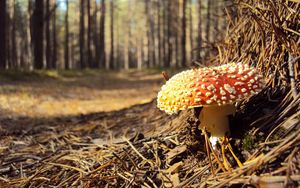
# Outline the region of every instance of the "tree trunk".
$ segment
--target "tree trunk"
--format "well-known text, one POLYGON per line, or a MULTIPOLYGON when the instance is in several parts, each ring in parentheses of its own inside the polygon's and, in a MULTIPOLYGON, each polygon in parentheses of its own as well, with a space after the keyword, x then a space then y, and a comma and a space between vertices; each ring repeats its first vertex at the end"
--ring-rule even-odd
POLYGON ((172 8, 172 0, 168 0, 167 11, 168 11, 167 16, 167 54, 166 67, 170 67, 172 55, 173 48, 172 45, 171 36, 172 38, 171 25, 173 24, 171 24, 173 20, 172 19, 172 14, 174 14, 170 11, 172 11, 171 6, 172 8))
POLYGON ((57 50, 58 44, 57 39, 56 22, 56 2, 57 4, 56 0, 53 0, 53 5, 52 5, 54 12, 53 10, 52 21, 52 31, 53 49, 52 59, 51 68, 53 69, 57 68, 57 50))
POLYGON ((207 8, 206 23, 206 43, 209 43, 210 41, 210 26, 211 12, 210 13, 211 9, 210 11, 211 7, 211 1, 209 0, 207 2, 207 8))
POLYGON ((43 8, 44 10, 44 4, 43 0, 35 0, 35 5, 33 15, 33 34, 34 54, 34 67, 37 69, 42 69, 43 67, 43 53, 44 49, 43 42, 44 38, 43 31, 44 22, 43 17, 44 19, 44 13, 43 8))
POLYGON ((68 20, 69 8, 69 4, 68 0, 65 0, 66 5, 65 20, 64 19, 65 23, 65 35, 64 52, 64 62, 65 68, 66 70, 70 69, 69 56, 69 25, 68 20))
POLYGON ((25 69, 27 70, 31 70, 33 69, 32 58, 32 54, 33 50, 31 34, 32 30, 32 24, 31 20, 32 16, 32 8, 33 4, 32 0, 29 0, 28 3, 28 8, 26 16, 26 39, 25 51, 27 52, 26 65, 25 69))
POLYGON ((176 67, 180 67, 181 66, 182 50, 181 52, 182 47, 181 43, 182 33, 182 7, 183 5, 182 0, 178 0, 180 1, 174 1, 172 5, 170 6, 172 7, 171 11, 173 16, 172 18, 172 22, 173 24, 171 26, 173 32, 171 32, 171 40, 172 46, 175 51, 175 53, 172 53, 172 59, 170 64, 172 65, 172 64, 176 66, 176 67))
POLYGON ((161 62, 162 63, 163 62, 162 57, 163 52, 161 36, 162 36, 161 31, 161 4, 160 0, 157 0, 157 31, 158 47, 158 63, 161 68, 162 66, 161 62))
MULTIPOLYGON (((208 45, 210 42, 210 32, 211 32, 210 28, 211 12, 211 0, 208 0, 207 3, 207 8, 206 23, 206 44, 208 45)), ((205 56, 209 56, 210 51, 209 48, 206 52, 205 56)))
POLYGON ((129 57, 130 53, 129 49, 130 47, 129 41, 130 35, 131 16, 131 1, 128 1, 128 17, 124 19, 126 19, 126 24, 127 26, 125 30, 126 34, 125 35, 124 54, 124 69, 127 70, 129 69, 129 59, 130 61, 129 57))
POLYGON ((153 10, 151 6, 152 4, 150 0, 145 0, 145 10, 147 17, 147 30, 148 44, 148 48, 149 52, 148 53, 149 65, 150 67, 154 67, 156 65, 155 58, 155 37, 154 24, 155 24, 153 19, 153 15, 151 10, 153 10))
POLYGON ((187 0, 183 0, 182 11, 182 27, 181 44, 182 55, 181 62, 181 66, 184 67, 186 66, 186 8, 187 0))
POLYGON ((219 1, 214 1, 214 11, 213 9, 214 15, 214 37, 215 35, 214 42, 215 42, 220 39, 220 35, 221 36, 219 32, 218 25, 219 27, 219 14, 220 12, 219 1))
POLYGON ((105 0, 101 0, 101 8, 100 25, 99 42, 100 42, 99 47, 100 61, 100 65, 98 65, 102 68, 106 67, 105 66, 105 55, 106 57, 105 50, 105 14, 106 10, 105 5, 105 0))
POLYGON ((194 58, 193 57, 194 47, 193 40, 194 42, 193 37, 193 22, 192 7, 192 0, 190 0, 189 3, 189 21, 190 25, 189 26, 190 30, 189 35, 190 33, 190 62, 193 62, 194 58))
MULTIPOLYGON (((46 65, 47 69, 51 69, 52 67, 52 60, 51 56, 52 58, 51 39, 50 35, 51 33, 50 26, 51 22, 51 18, 52 17, 48 16, 46 18, 46 65)), ((50 15, 50 0, 47 0, 46 3, 46 15, 50 15)))
POLYGON ((6 65, 6 0, 0 0, 0 68, 1 70, 5 69, 6 65))
POLYGON ((76 44, 77 39, 74 38, 77 38, 74 33, 71 32, 69 35, 70 37, 70 62, 71 62, 70 64, 72 68, 81 68, 79 67, 81 66, 76 63, 75 62, 76 52, 75 54, 75 49, 77 49, 77 42, 76 44))
POLYGON ((93 68, 99 68, 100 57, 99 52, 100 51, 99 48, 99 35, 97 23, 97 18, 98 8, 97 4, 98 0, 94 0, 94 5, 93 14, 92 18, 93 16, 92 26, 93 24, 93 33, 92 31, 93 37, 93 44, 95 48, 94 52, 95 54, 93 61, 93 68))
POLYGON ((142 54, 143 49, 142 46, 143 46, 142 37, 137 36, 136 39, 137 55, 137 68, 138 70, 142 70, 142 61, 143 63, 142 54))
POLYGON ((202 9, 201 11, 202 7, 201 4, 202 0, 198 0, 198 26, 197 45, 197 49, 196 53, 197 61, 200 61, 201 63, 201 55, 202 39, 202 9))
POLYGON ((16 69, 18 68, 19 62, 19 57, 18 52, 19 46, 17 44, 17 34, 16 21, 17 21, 15 9, 16 5, 16 1, 14 0, 10 2, 12 2, 11 9, 11 13, 10 11, 11 17, 11 36, 11 54, 14 54, 10 57, 12 57, 12 63, 11 68, 16 69))
POLYGON ((91 0, 87 0, 87 16, 88 22, 87 29, 88 27, 87 36, 87 44, 88 60, 88 67, 91 68, 92 68, 93 63, 91 62, 93 62, 92 58, 93 60, 92 53, 92 45, 91 47, 92 43, 91 42, 92 30, 91 13, 91 0))
POLYGON ((114 7, 113 0, 110 0, 110 33, 111 31, 110 35, 111 39, 110 41, 111 45, 110 50, 110 62, 109 60, 110 69, 114 69, 115 68, 114 63, 114 7))
POLYGON ((80 40, 79 38, 80 42, 79 40, 80 46, 80 68, 82 69, 86 68, 85 57, 85 53, 84 55, 85 49, 84 40, 85 32, 85 28, 84 17, 85 13, 84 4, 85 1, 84 0, 80 0, 80 32, 79 36, 80 40))
POLYGON ((119 19, 120 19, 119 15, 119 11, 116 11, 115 13, 115 17, 114 19, 117 24, 116 25, 116 33, 117 31, 116 38, 116 46, 117 44, 116 49, 117 47, 116 52, 115 56, 116 54, 115 62, 116 60, 116 68, 119 69, 121 68, 121 58, 120 43, 120 28, 118 22, 119 24, 119 19))
POLYGON ((167 36, 166 29, 167 20, 166 18, 167 16, 166 9, 167 11, 166 6, 166 2, 164 1, 162 1, 163 9, 162 7, 163 12, 162 19, 162 53, 163 67, 166 68, 167 66, 167 60, 166 56, 167 52, 167 39, 166 34, 167 36))

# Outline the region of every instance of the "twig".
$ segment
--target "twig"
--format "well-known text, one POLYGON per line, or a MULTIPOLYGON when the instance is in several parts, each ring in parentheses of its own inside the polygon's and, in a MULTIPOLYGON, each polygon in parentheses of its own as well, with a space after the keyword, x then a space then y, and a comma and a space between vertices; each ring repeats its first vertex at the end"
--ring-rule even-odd
POLYGON ((87 172, 79 168, 67 165, 63 164, 56 163, 50 162, 47 163, 54 166, 59 166, 59 167, 71 169, 75 170, 84 174, 88 173, 87 172))
POLYGON ((168 81, 170 79, 169 75, 166 71, 162 71, 162 73, 161 73, 165 80, 166 81, 168 81))
POLYGON ((143 156, 132 144, 127 138, 123 137, 124 139, 136 153, 144 160, 148 161, 148 159, 143 156))
POLYGON ((211 167, 209 165, 205 165, 207 166, 203 167, 203 169, 195 173, 194 175, 182 182, 174 188, 178 188, 185 187, 189 185, 190 185, 190 182, 191 184, 193 180, 198 177, 202 174, 211 167))
POLYGON ((289 74, 291 86, 292 94, 294 99, 296 99, 296 98, 298 94, 298 93, 295 81, 294 63, 298 61, 300 58, 300 56, 299 56, 295 58, 291 55, 289 55, 289 60, 288 64, 289 74))
POLYGON ((126 155, 132 163, 135 168, 138 169, 139 169, 139 168, 132 158, 130 156, 127 151, 123 148, 123 150, 126 155))

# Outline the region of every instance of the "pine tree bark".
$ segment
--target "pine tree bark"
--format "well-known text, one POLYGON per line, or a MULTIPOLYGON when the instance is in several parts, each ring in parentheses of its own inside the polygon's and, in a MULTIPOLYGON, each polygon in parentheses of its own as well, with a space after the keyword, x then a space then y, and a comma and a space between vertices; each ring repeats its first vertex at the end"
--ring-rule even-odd
POLYGON ((84 41, 85 31, 85 22, 84 18, 85 12, 84 4, 85 0, 80 0, 80 31, 79 38, 80 42, 79 40, 80 46, 80 68, 82 69, 86 68, 85 57, 85 53, 84 55, 85 49, 84 41))
POLYGON ((69 24, 68 20, 69 10, 69 1, 67 0, 65 0, 66 8, 65 17, 64 22, 65 20, 65 34, 64 51, 64 62, 65 68, 66 70, 70 69, 69 54, 69 24))
POLYGON ((6 65, 6 31, 6 0, 0 0, 0 68, 1 70, 5 69, 6 65))
POLYGON ((165 1, 162 1, 162 7, 163 5, 162 11, 163 9, 162 22, 162 53, 163 67, 166 68, 167 66, 167 57, 166 59, 167 53, 167 36, 166 38, 167 34, 166 29, 167 21, 166 16, 167 18, 167 10, 166 6, 167 6, 165 1))
POLYGON ((202 0, 198 0, 198 30, 197 35, 198 33, 197 38, 197 49, 196 54, 197 54, 196 58, 197 56, 197 61, 200 61, 201 63, 201 56, 202 40, 202 4, 201 6, 202 0))
POLYGON ((106 61, 105 46, 105 15, 106 9, 105 4, 105 0, 101 0, 101 10, 100 23, 100 27, 99 40, 100 44, 99 45, 100 63, 99 67, 102 68, 106 67, 105 66, 106 61))
MULTIPOLYGON (((210 25, 211 21, 210 23, 211 19, 211 0, 208 0, 207 3, 207 8, 206 23, 206 44, 208 45, 210 42, 210 31, 211 33, 210 25)), ((205 56, 209 56, 210 50, 207 50, 205 56)))
POLYGON ((142 36, 137 36, 136 39, 137 55, 137 68, 138 70, 142 70, 142 61, 143 63, 142 55, 143 47, 142 49, 143 44, 142 40, 142 36))
POLYGON ((53 69, 57 68, 57 58, 58 56, 57 51, 58 43, 56 27, 56 2, 57 4, 56 0, 53 0, 52 5, 53 11, 52 16, 51 20, 52 18, 52 35, 53 45, 52 49, 53 47, 52 59, 51 68, 53 69))
POLYGON ((116 11, 115 13, 115 17, 114 19, 117 24, 116 25, 116 46, 117 44, 116 49, 117 47, 116 51, 116 55, 115 53, 116 59, 115 57, 116 65, 116 69, 120 69, 121 67, 121 58, 120 43, 120 28, 118 23, 120 22, 118 20, 120 19, 119 15, 119 11, 116 11))
POLYGON ((93 37, 93 44, 95 48, 94 51, 95 56, 94 54, 93 64, 93 68, 99 68, 100 61, 99 48, 99 34, 97 21, 98 5, 98 0, 94 0, 94 6, 92 18, 93 18, 92 22, 93 28, 93 33, 92 31, 93 37))
POLYGON ((23 59, 26 59, 26 65, 25 69, 28 70, 32 70, 33 68, 32 60, 32 56, 33 48, 31 35, 32 33, 32 20, 31 22, 32 14, 32 7, 33 2, 34 1, 30 0, 28 2, 28 7, 26 15, 26 41, 25 50, 23 50, 27 53, 27 57, 23 59))
POLYGON ((206 23, 206 42, 209 43, 210 41, 210 27, 211 11, 211 1, 209 0, 207 2, 207 8, 206 23))
POLYGON ((11 68, 16 69, 18 68, 19 64, 19 45, 17 45, 17 34, 16 21, 17 21, 15 9, 16 5, 16 1, 14 0, 13 0, 11 6, 11 13, 10 11, 11 17, 11 32, 10 30, 11 36, 11 54, 14 54, 11 56, 12 60, 11 68))
POLYGON ((192 62, 194 58, 193 56, 194 48, 193 32, 193 21, 192 6, 192 0, 190 0, 189 3, 189 28, 190 32, 189 30, 190 42, 190 59, 191 61, 189 62, 192 62))
POLYGON ((173 19, 172 14, 174 14, 170 11, 172 11, 171 6, 172 8, 172 2, 173 2, 172 0, 168 0, 167 10, 168 14, 167 12, 167 19, 166 17, 167 21, 167 49, 166 62, 166 66, 164 67, 170 67, 173 49, 172 45, 172 41, 171 40, 172 36, 171 27, 173 19))
POLYGON ((44 23, 44 1, 42 0, 35 0, 35 5, 33 15, 33 35, 34 55, 34 68, 37 69, 42 69, 43 67, 44 45, 43 47, 44 35, 43 31, 44 23))
POLYGON ((149 67, 153 67, 156 65, 155 58, 156 57, 155 52, 155 36, 154 23, 151 5, 152 5, 152 1, 148 0, 145 0, 145 10, 147 17, 147 28, 148 46, 148 51, 149 49, 148 55, 149 63, 149 67))
POLYGON ((130 44, 129 45, 130 32, 131 16, 131 1, 128 1, 128 17, 126 18, 126 22, 127 26, 125 30, 126 34, 125 35, 124 54, 124 69, 127 70, 129 69, 129 59, 130 61, 129 56, 130 56, 129 52, 130 44))
MULTIPOLYGON (((52 60, 51 56, 52 58, 51 39, 51 31, 50 26, 51 22, 51 18, 52 17, 48 16, 46 18, 46 65, 47 69, 51 69, 52 67, 52 60)), ((50 0, 47 0, 46 3, 46 15, 50 15, 50 0)))
POLYGON ((157 0, 157 32, 158 48, 158 63, 160 67, 164 66, 162 64, 163 61, 162 56, 163 53, 162 42, 161 38, 162 40, 161 27, 161 4, 160 0, 157 0))
POLYGON ((183 0, 182 11, 182 27, 181 44, 181 51, 182 49, 181 56, 182 54, 181 62, 181 66, 184 67, 186 66, 186 8, 187 0, 183 0))
POLYGON ((110 69, 114 69, 115 68, 114 63, 114 7, 113 0, 110 0, 110 38, 111 36, 110 45, 111 45, 110 48, 110 59, 109 61, 110 69))
POLYGON ((91 8, 91 0, 87 0, 87 15, 88 21, 87 30, 88 28, 87 35, 87 44, 88 60, 88 67, 91 68, 93 67, 93 63, 92 50, 92 45, 91 41, 92 33, 92 25, 91 8))
POLYGON ((182 9, 183 5, 182 0, 178 0, 180 1, 174 1, 171 6, 172 7, 172 11, 171 11, 173 16, 172 19, 172 26, 171 24, 172 30, 171 35, 172 46, 174 50, 174 54, 173 52, 171 58, 172 56, 171 64, 176 65, 174 66, 179 67, 181 66, 182 50, 181 40, 182 36, 182 9))

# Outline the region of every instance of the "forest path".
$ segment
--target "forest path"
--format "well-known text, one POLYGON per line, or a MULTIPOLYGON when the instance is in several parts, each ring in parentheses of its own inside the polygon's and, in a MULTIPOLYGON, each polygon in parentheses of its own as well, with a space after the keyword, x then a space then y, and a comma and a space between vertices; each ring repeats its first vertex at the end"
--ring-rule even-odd
POLYGON ((31 118, 71 116, 99 112, 107 112, 115 110, 119 110, 137 104, 142 104, 150 101, 155 98, 159 89, 163 82, 162 76, 156 71, 156 73, 131 71, 129 72, 120 72, 89 71, 85 72, 71 72, 60 75, 56 72, 48 73, 47 77, 36 75, 22 76, 15 78, 0 77, 0 118, 13 118, 25 116, 31 118))

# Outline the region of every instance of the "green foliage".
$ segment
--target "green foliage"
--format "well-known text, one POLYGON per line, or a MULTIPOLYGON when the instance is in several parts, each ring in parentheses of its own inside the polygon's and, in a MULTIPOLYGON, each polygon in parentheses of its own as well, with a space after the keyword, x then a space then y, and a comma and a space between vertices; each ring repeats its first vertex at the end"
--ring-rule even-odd
POLYGON ((257 146, 257 142, 256 144, 255 139, 252 135, 246 134, 243 140, 242 141, 243 145, 243 149, 248 151, 256 147, 254 146, 257 146))
POLYGON ((244 150, 249 151, 254 149, 258 147, 258 144, 262 142, 264 139, 264 138, 263 134, 258 133, 258 134, 253 135, 252 131, 251 131, 247 133, 246 132, 242 140, 242 146, 244 150))

